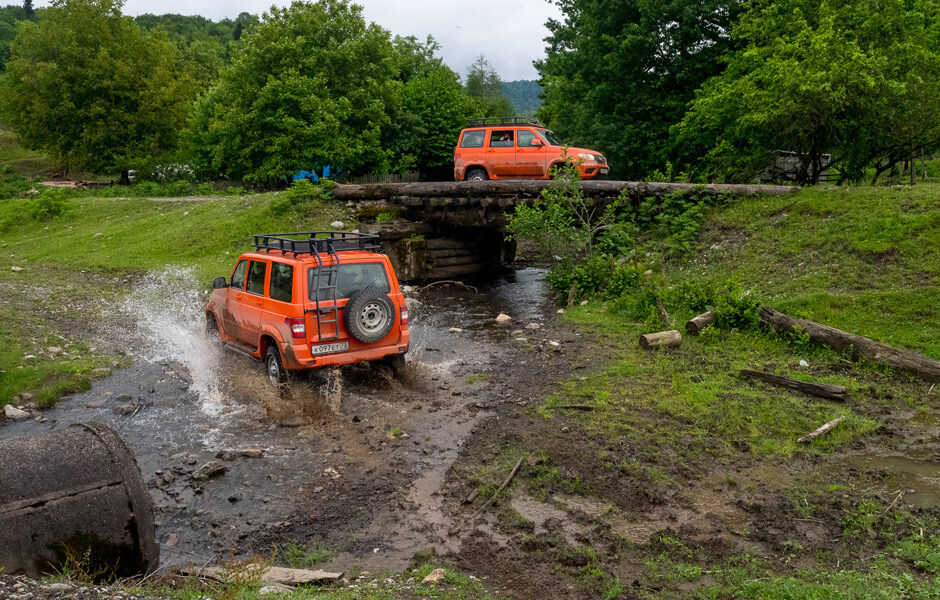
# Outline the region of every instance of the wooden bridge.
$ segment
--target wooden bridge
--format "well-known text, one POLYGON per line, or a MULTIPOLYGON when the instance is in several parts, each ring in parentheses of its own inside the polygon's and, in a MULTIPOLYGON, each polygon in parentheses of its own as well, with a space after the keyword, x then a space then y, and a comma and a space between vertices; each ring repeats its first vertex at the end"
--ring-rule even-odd
MULTIPOLYGON (((367 223, 383 213, 395 216, 397 220, 380 222, 362 227, 364 231, 381 234, 383 251, 390 256, 401 279, 407 280, 448 278, 476 273, 488 268, 512 262, 515 256, 515 243, 505 241, 506 216, 519 204, 533 201, 554 182, 541 180, 493 180, 478 182, 424 182, 334 186, 333 197, 356 209, 360 220, 367 223)), ((703 195, 731 194, 736 196, 785 195, 801 189, 794 186, 696 184, 612 181, 580 181, 579 188, 592 203, 605 204, 626 196, 635 207, 644 199, 684 191, 694 191, 703 195)))

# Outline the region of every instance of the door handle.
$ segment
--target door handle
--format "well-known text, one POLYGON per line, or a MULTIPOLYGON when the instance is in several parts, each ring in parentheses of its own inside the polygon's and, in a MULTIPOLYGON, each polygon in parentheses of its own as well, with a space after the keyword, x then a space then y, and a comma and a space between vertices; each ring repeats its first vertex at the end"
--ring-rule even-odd
POLYGON ((257 305, 261 305, 263 303, 263 299, 256 299, 255 302, 257 305))
POLYGON ((237 299, 241 299, 242 295, 243 294, 237 293, 239 294, 236 294, 235 298, 237 299))

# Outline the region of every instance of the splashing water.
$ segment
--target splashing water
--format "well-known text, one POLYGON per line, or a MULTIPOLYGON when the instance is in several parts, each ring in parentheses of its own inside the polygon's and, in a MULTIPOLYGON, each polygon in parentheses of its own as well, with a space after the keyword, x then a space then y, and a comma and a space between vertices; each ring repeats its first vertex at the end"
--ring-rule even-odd
POLYGON ((189 372, 192 382, 190 387, 202 400, 203 411, 216 416, 223 411, 225 397, 220 388, 220 362, 221 348, 205 334, 205 300, 192 267, 168 267, 163 271, 151 273, 141 281, 123 303, 122 310, 136 321, 139 335, 135 349, 140 356, 151 362, 175 361, 183 365, 189 372))

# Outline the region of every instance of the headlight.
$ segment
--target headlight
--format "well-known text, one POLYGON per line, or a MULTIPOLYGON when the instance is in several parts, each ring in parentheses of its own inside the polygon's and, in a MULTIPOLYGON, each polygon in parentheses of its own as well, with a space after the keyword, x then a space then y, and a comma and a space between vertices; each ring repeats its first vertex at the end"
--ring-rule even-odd
POLYGON ((578 156, 580 158, 593 161, 596 160, 594 155, 590 153, 579 153, 578 156))

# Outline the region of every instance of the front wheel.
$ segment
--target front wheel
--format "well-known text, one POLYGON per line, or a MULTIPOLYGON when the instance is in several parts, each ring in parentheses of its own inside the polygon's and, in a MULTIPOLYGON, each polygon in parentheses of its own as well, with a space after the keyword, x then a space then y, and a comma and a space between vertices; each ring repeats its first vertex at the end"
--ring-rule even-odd
POLYGON ((265 366, 269 379, 274 386, 279 386, 287 382, 287 375, 282 363, 278 350, 275 345, 269 345, 266 352, 265 361, 265 366))

